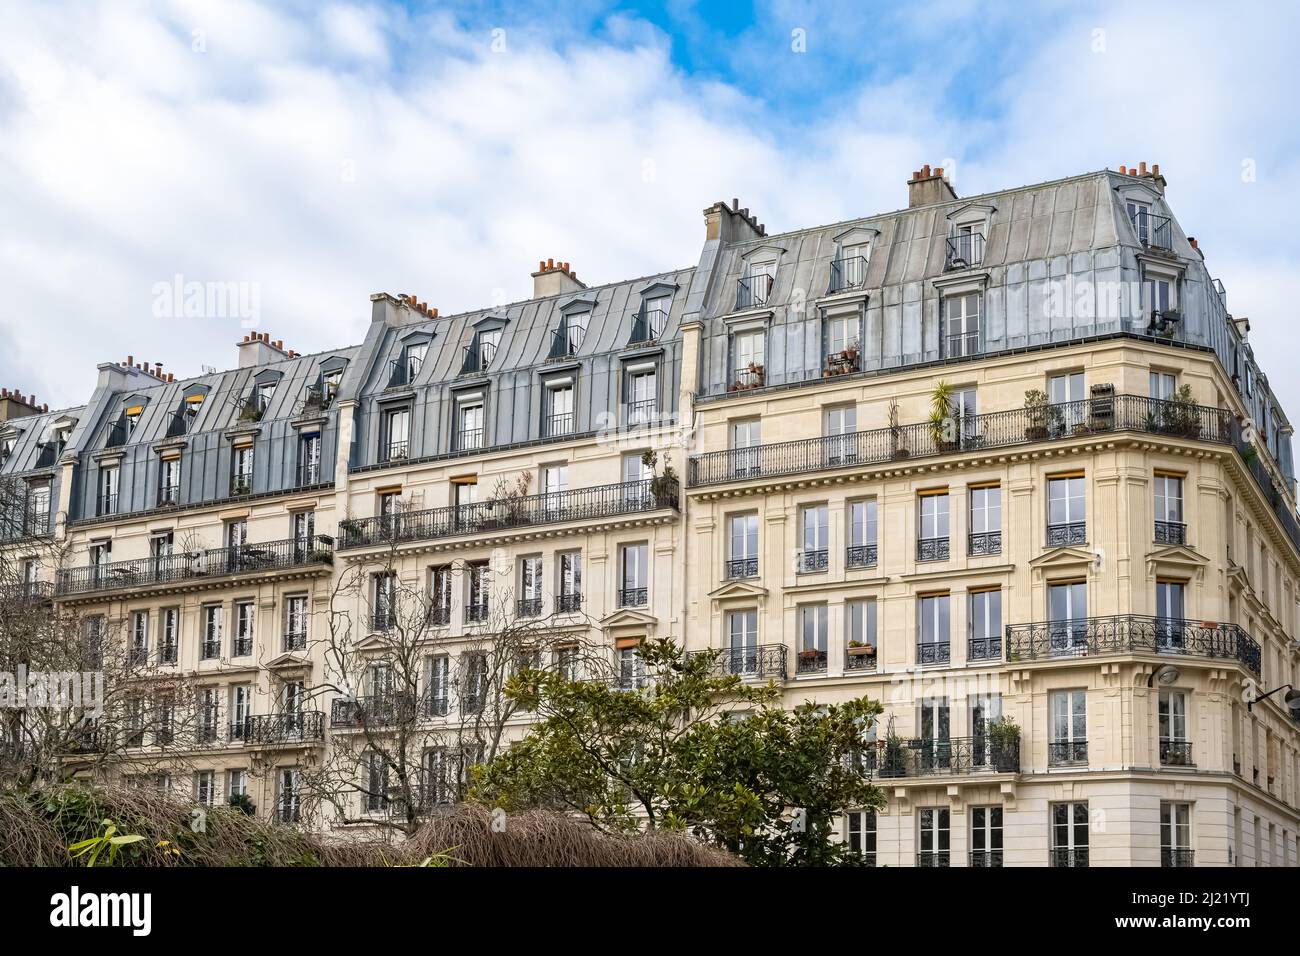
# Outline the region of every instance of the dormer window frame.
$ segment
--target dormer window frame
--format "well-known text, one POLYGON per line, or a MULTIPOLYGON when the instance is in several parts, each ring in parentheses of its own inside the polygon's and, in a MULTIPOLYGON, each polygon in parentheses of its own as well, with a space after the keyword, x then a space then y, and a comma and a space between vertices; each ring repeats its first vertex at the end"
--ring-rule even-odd
POLYGON ((434 337, 432 333, 422 330, 417 330, 409 333, 401 338, 399 342, 398 357, 390 363, 388 388, 400 388, 412 386, 422 371, 426 362, 429 347, 434 337))
POLYGON ((1172 217, 1159 211, 1163 196, 1158 191, 1139 179, 1116 186, 1116 192, 1125 218, 1128 222, 1134 239, 1144 250, 1155 249, 1173 250, 1172 217))
POLYGON ((951 271, 974 268, 983 264, 987 239, 996 211, 996 206, 985 203, 967 203, 946 215, 947 231, 945 242, 944 270, 951 271))
POLYGON ((766 244, 746 252, 741 258, 741 274, 737 281, 737 294, 735 312, 768 307, 773 297, 778 273, 785 250, 775 245, 766 244))
POLYGON ((487 374, 500 348, 504 330, 510 319, 497 314, 491 314, 482 317, 472 323, 473 333, 469 345, 465 347, 461 371, 462 375, 487 374))
POLYGON ((628 341, 629 345, 639 345, 657 342, 666 334, 671 317, 674 298, 679 288, 676 284, 657 280, 639 291, 640 302, 633 319, 631 333, 628 341))
POLYGON ((557 328, 553 334, 549 358, 564 358, 576 355, 584 343, 596 302, 595 297, 584 295, 569 301, 559 308, 560 318, 557 328))
POLYGON ((828 294, 834 295, 865 289, 872 251, 880 232, 876 229, 858 226, 848 230, 833 237, 835 248, 830 266, 828 294))

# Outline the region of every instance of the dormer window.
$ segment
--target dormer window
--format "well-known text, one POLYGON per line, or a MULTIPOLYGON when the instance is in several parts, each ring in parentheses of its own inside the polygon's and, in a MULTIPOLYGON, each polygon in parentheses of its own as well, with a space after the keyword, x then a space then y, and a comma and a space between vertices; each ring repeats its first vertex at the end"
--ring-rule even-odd
POLYGON ((470 344, 464 351, 465 356, 462 368, 462 374, 471 373, 482 373, 488 371, 501 341, 501 328, 496 328, 477 330, 470 344))
POLYGON ((661 337, 668 323, 671 300, 667 295, 644 299, 641 321, 644 327, 644 334, 640 341, 656 341, 661 337))
POLYGON ((420 372, 426 356, 428 347, 427 343, 414 343, 406 346, 404 353, 404 360, 406 369, 407 383, 413 382, 420 372))
POLYGON ((775 257, 751 260, 745 267, 745 274, 740 278, 736 309, 755 308, 766 304, 770 299, 774 285, 777 265, 775 257))
POLYGON ((581 311, 564 315, 561 319, 559 327, 553 334, 552 347, 549 358, 561 358, 576 355, 585 337, 590 315, 590 311, 581 311))
POLYGON ((123 415, 126 433, 128 438, 133 434, 139 422, 143 409, 143 405, 133 405, 125 409, 123 415))
POLYGON ((843 245, 838 256, 831 264, 831 278, 830 291, 834 293, 858 289, 865 286, 868 261, 869 246, 865 244, 843 245))
POLYGON ((945 271, 969 269, 983 263, 985 242, 992 216, 995 211, 995 206, 979 203, 973 203, 960 207, 947 215, 948 231, 945 250, 945 271))
POLYGON ((323 373, 321 389, 321 408, 328 408, 337 396, 340 388, 343 372, 342 368, 323 373))
POLYGON ((195 424, 197 420, 205 399, 206 392, 195 392, 185 396, 170 425, 167 437, 175 437, 189 433, 195 424))
POLYGON ((982 294, 976 292, 947 296, 943 299, 946 331, 944 343, 945 350, 944 355, 949 358, 976 355, 981 351, 980 343, 982 294))
POLYGON ((732 391, 761 387, 765 382, 765 330, 758 329, 734 333, 733 341, 733 371, 731 387, 732 391))
POLYGON ((859 317, 855 314, 828 318, 826 322, 826 372, 830 374, 844 374, 859 371, 861 367, 860 360, 859 317))
POLYGON ((12 454, 15 442, 15 439, 11 436, 0 437, 0 464, 3 464, 12 454))

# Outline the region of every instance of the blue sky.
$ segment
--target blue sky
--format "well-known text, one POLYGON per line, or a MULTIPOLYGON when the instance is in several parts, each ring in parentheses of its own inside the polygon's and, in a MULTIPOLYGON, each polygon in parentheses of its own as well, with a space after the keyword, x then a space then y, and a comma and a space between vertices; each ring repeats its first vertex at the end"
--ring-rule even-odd
POLYGON ((186 319, 154 315, 154 290, 161 281, 237 282, 259 290, 258 328, 304 352, 360 341, 373 291, 411 292, 447 313, 525 297, 538 258, 565 258, 592 284, 695 263, 703 236, 702 208, 737 196, 774 231, 888 211, 906 203, 905 179, 924 163, 948 167, 962 196, 1139 161, 1160 162, 1180 224, 1200 241, 1212 273, 1227 284, 1232 312, 1252 317, 1252 336, 1289 411, 1300 418, 1300 387, 1273 356, 1300 345, 1290 314, 1300 190, 1299 115, 1288 85, 1300 15, 1291 5, 1119 3, 1034 5, 966 2, 746 3, 276 3, 265 0, 9 0, 0 51, 0 381, 59 407, 86 400, 98 363, 134 354, 184 376, 232 364, 245 327, 237 315, 186 319))

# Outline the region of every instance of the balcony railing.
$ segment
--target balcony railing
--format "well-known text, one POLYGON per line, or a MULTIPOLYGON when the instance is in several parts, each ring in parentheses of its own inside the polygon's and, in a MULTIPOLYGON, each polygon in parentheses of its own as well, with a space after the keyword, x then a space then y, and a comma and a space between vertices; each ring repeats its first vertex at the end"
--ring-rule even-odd
POLYGON ((237 472, 232 477, 230 487, 230 496, 239 496, 251 494, 253 487, 253 478, 251 472, 237 472))
POLYGON ((1192 742, 1184 740, 1174 740, 1162 739, 1159 743, 1159 751, 1160 763, 1165 766, 1193 766, 1192 751, 1192 742))
POLYGON ((917 555, 916 560, 920 562, 944 560, 948 559, 950 555, 949 538, 945 536, 936 538, 920 538, 917 542, 917 555))
POLYGON ((546 426, 546 433, 547 437, 553 437, 573 434, 575 430, 575 415, 571 412, 566 413, 553 413, 547 417, 546 426))
POLYGON ((617 597, 619 607, 642 607, 648 605, 648 589, 644 587, 625 587, 618 590, 617 597))
POLYGON ((1084 521, 1048 525, 1046 547, 1055 547, 1070 546, 1086 544, 1087 540, 1087 527, 1084 521))
POLYGON ((1003 849, 972 850, 970 852, 969 865, 974 868, 1003 868, 1003 849))
POLYGON ((759 307, 766 304, 770 298, 775 278, 762 272, 751 276, 739 277, 738 282, 736 310, 759 307))
POLYGON ((787 679, 787 647, 783 643, 742 647, 726 648, 714 651, 696 651, 691 654, 716 653, 714 673, 722 675, 735 675, 748 678, 783 681, 787 679))
POLYGON ((1259 644, 1236 624, 1182 620, 1133 615, 1120 615, 1007 626, 1006 632, 1007 662, 1045 659, 1139 653, 1209 658, 1238 661, 1256 676, 1260 675, 1261 654, 1259 644))
POLYGON ((796 656, 796 674, 821 673, 827 670, 828 655, 826 649, 800 649, 796 656))
POLYGON ((556 600, 556 608, 558 613, 577 613, 581 611, 583 599, 581 593, 561 593, 556 600))
POLYGON ((490 605, 485 602, 471 602, 466 605, 464 611, 464 616, 466 621, 472 623, 483 623, 488 620, 490 613, 490 605))
POLYGON ((1002 548, 1002 536, 1000 530, 991 532, 983 532, 971 533, 968 538, 968 556, 985 556, 1001 554, 1002 548))
POLYGON ((870 671, 875 669, 877 665, 877 648, 873 645, 865 645, 851 646, 847 647, 844 667, 845 671, 870 671))
POLYGON ((1194 866, 1194 851, 1186 848, 1161 847, 1161 867, 1170 868, 1189 868, 1194 866))
POLYGON ((878 545, 873 544, 869 545, 856 545, 848 547, 846 553, 846 566, 850 568, 864 568, 876 566, 878 561, 878 545))
POLYGON ((982 263, 984 255, 985 240, 983 234, 975 232, 956 234, 946 240, 946 251, 945 270, 952 270, 968 268, 982 263))
POLYGON ((835 293, 859 289, 865 287, 867 272, 867 259, 859 255, 833 260, 830 265, 830 281, 829 292, 835 293))
POLYGON ((232 657, 248 656, 252 654, 253 646, 253 639, 251 634, 235 636, 232 647, 232 657))
POLYGON ((634 318, 629 344, 639 344, 657 341, 667 326, 668 314, 659 308, 645 311, 638 312, 634 318))
POLYGON ((726 579, 730 580, 757 577, 759 569, 758 557, 744 557, 742 558, 734 558, 726 561, 724 571, 726 579))
POLYGON ((485 442, 485 430, 481 428, 464 428, 457 431, 455 441, 456 451, 469 451, 483 449, 485 442))
POLYGON ((919 851, 916 855, 916 866, 923 868, 946 868, 950 866, 950 850, 941 850, 939 851, 919 851))
POLYGON ((451 622, 451 608, 449 603, 435 603, 431 604, 427 612, 426 620, 428 625, 439 627, 448 626, 451 622))
POLYGON ((566 321, 562 321, 560 328, 552 332, 551 345, 548 355, 548 359, 560 359, 569 357, 577 354, 580 343, 579 338, 571 334, 566 321))
POLYGON ((805 573, 825 571, 828 567, 828 549, 818 549, 812 550, 806 549, 799 552, 796 557, 796 573, 805 573))
POLYGON ((303 711, 305 712, 248 716, 239 726, 240 736, 236 737, 235 732, 236 725, 232 724, 231 740, 237 739, 249 744, 272 745, 317 740, 322 740, 324 736, 324 713, 319 711, 303 711))
POLYGON ((944 356, 948 358, 957 358, 977 355, 981 353, 980 338, 978 331, 962 332, 945 336, 943 341, 944 349, 944 356))
MULTIPOLYGON (((936 433, 928 422, 705 453, 691 457, 687 478, 690 487, 740 480, 814 473, 829 468, 899 461, 1054 440, 1076 435, 1103 434, 1124 431, 1168 435, 1226 444, 1240 442, 1241 429, 1229 410, 1129 395, 1121 395, 967 416, 962 419, 961 438, 950 440, 936 433)), ((1296 528, 1293 539, 1300 548, 1300 524, 1296 528)), ((1266 470, 1260 484, 1268 482, 1266 470)))
POLYGON ((627 413, 626 420, 629 425, 650 424, 655 420, 658 414, 656 398, 629 401, 627 405, 627 413))
POLYGON ((941 642, 920 642, 917 646, 917 663, 921 665, 937 665, 951 663, 951 644, 947 641, 941 642))
POLYGON ((1138 210, 1129 218, 1139 241, 1144 247, 1164 249, 1172 249, 1172 220, 1167 217, 1152 214, 1145 210, 1138 210))
POLYGON ((540 615, 542 610, 542 598, 538 597, 530 597, 517 600, 517 617, 524 618, 536 617, 540 615))
POLYGON ((7 513, 0 513, 0 543, 14 542, 32 538, 47 536, 52 533, 49 510, 34 510, 24 507, 18 507, 7 513))
POLYGON ((1072 741, 1051 741, 1048 745, 1048 765, 1052 767, 1065 766, 1086 766, 1088 762, 1088 744, 1086 740, 1076 740, 1072 741))
POLYGON ((6 604, 14 606, 22 605, 39 604, 50 600, 54 593, 54 583, 47 581, 24 581, 12 584, 0 585, 0 604, 6 604))
POLYGON ((331 727, 339 728, 360 727, 364 726, 383 727, 413 720, 417 714, 417 701, 412 695, 391 693, 359 697, 354 700, 337 699, 332 702, 330 721, 331 727))
POLYGON ((991 636, 973 637, 968 638, 968 660, 972 661, 987 660, 999 660, 1002 655, 1002 635, 989 635, 991 636))
POLYGON ((1183 522, 1155 521, 1154 526, 1154 542, 1158 544, 1173 545, 1182 545, 1186 543, 1186 526, 1183 522))
POLYGON ((340 521, 340 548, 346 549, 393 543, 472 535, 517 528, 574 521, 590 522, 598 519, 678 507, 678 488, 663 482, 656 491, 656 479, 550 493, 358 519, 340 521))
POLYGON ((305 631, 297 630, 287 632, 283 635, 282 648, 283 652, 289 652, 306 649, 307 636, 305 631))
POLYGON ((866 769, 876 777, 891 778, 942 775, 960 775, 976 773, 1015 773, 1020 771, 1020 740, 1018 736, 996 739, 986 736, 971 737, 895 739, 875 742, 866 752, 866 769))
POLYGON ((1049 865, 1058 868, 1087 868, 1089 864, 1089 852, 1087 847, 1054 847, 1050 849, 1049 865))
POLYGON ((496 346, 489 342, 481 342, 476 335, 470 346, 463 348, 463 358, 461 374, 475 374, 487 371, 495 355, 496 346))
POLYGON ((108 590, 133 589, 229 575, 251 574, 330 563, 332 558, 333 539, 326 536, 315 536, 309 545, 302 539, 292 539, 152 557, 58 570, 55 590, 60 596, 108 590))
POLYGON ((102 493, 97 496, 97 514, 100 516, 110 516, 118 513, 118 493, 102 493))
POLYGON ((180 486, 177 484, 160 486, 158 496, 158 507, 165 507, 179 505, 180 501, 180 486))
POLYGON ((380 461, 385 462, 405 460, 409 457, 410 449, 409 440, 391 440, 382 444, 380 448, 380 461))

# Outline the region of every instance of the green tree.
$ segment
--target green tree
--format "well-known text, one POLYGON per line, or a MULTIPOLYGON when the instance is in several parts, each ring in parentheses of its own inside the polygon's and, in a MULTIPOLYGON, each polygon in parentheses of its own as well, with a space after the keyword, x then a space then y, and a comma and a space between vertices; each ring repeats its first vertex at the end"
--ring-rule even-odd
POLYGON ((474 798, 512 811, 541 806, 582 813, 598 828, 618 832, 650 827, 690 830, 705 841, 730 849, 756 865, 824 865, 847 861, 846 850, 831 839, 835 816, 846 807, 883 807, 883 797, 864 771, 867 733, 882 708, 866 697, 830 706, 804 704, 792 712, 781 709, 776 687, 748 685, 736 675, 718 675, 716 653, 684 656, 670 638, 644 642, 640 652, 649 679, 644 687, 626 687, 620 681, 572 680, 554 671, 527 670, 513 678, 506 692, 541 719, 524 738, 475 772, 474 798))

